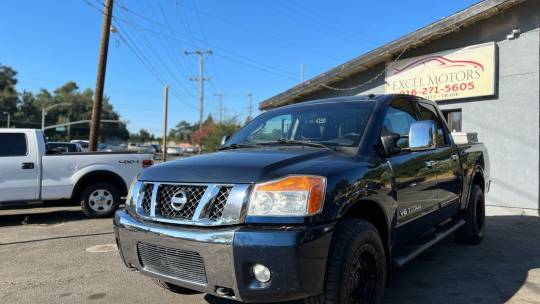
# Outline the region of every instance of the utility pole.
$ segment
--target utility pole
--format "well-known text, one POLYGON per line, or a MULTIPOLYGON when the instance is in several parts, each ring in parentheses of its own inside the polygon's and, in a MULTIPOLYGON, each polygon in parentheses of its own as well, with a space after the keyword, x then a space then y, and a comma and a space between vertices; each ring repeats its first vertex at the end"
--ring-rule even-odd
POLYGON ((213 95, 219 97, 219 122, 222 123, 223 121, 223 108, 222 101, 224 94, 222 93, 217 93, 213 95))
POLYGON ((199 66, 200 70, 199 73, 199 77, 191 77, 190 80, 193 81, 199 81, 200 89, 200 103, 199 124, 199 130, 201 130, 203 121, 204 109, 204 81, 209 81, 209 78, 204 78, 204 55, 212 55, 212 50, 203 51, 199 50, 193 51, 185 51, 185 55, 197 55, 199 58, 199 66))
POLYGON ((97 151, 97 146, 100 126, 102 107, 102 103, 106 70, 110 31, 113 8, 113 0, 105 0, 104 9, 103 22, 102 26, 100 46, 98 64, 98 68, 96 84, 92 113, 92 119, 90 128, 89 151, 97 151))
POLYGON ((248 115, 247 122, 251 121, 252 119, 252 98, 253 94, 249 93, 247 94, 248 100, 248 115))
POLYGON ((167 160, 167 131, 168 111, 168 86, 169 85, 165 84, 164 91, 164 126, 162 140, 162 158, 164 162, 167 160))

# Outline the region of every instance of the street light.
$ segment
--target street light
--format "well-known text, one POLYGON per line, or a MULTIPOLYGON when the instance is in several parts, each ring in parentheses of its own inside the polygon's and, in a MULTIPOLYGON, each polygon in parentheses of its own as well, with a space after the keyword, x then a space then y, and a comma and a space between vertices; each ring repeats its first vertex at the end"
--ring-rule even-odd
POLYGON ((3 112, 4 115, 7 115, 7 128, 10 128, 10 113, 8 112, 3 112))
POLYGON ((47 111, 59 106, 66 105, 71 105, 68 103, 63 102, 65 103, 60 103, 52 105, 48 107, 42 108, 42 115, 41 128, 42 132, 45 128, 45 116, 47 112, 47 111))

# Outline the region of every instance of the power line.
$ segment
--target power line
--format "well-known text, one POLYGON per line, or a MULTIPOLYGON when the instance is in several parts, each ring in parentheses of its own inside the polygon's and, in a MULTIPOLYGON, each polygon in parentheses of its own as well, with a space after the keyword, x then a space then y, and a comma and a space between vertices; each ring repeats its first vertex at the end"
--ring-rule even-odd
MULTIPOLYGON (((116 33, 120 39, 131 51, 138 59, 143 65, 163 86, 166 82, 163 77, 158 70, 149 59, 147 59, 143 51, 132 41, 127 32, 123 30, 122 26, 116 21, 120 19, 117 17, 113 17, 113 21, 117 28, 118 28, 122 31, 117 31, 116 33), (124 37, 123 32, 125 35, 124 37)), ((96 6, 88 0, 82 0, 87 4, 101 13, 103 12, 100 8, 96 6)), ((182 99, 176 92, 172 87, 170 92, 181 101, 182 99)), ((186 104, 188 105, 193 107, 191 104, 186 104)), ((97 0, 98 4, 101 1, 97 0)))
POLYGON ((315 23, 319 25, 324 24, 328 28, 333 28, 332 35, 339 34, 343 37, 357 41, 367 44, 367 46, 372 47, 374 43, 378 41, 379 39, 372 35, 364 32, 354 31, 341 27, 336 21, 340 21, 329 17, 321 15, 319 11, 314 10, 310 5, 305 5, 300 7, 294 0, 289 0, 287 1, 281 1, 283 5, 288 7, 292 11, 296 11, 296 13, 303 16, 307 19, 311 19, 315 23), (359 33, 362 36, 358 36, 359 33))
MULTIPOLYGON (((284 74, 295 75, 294 73, 287 71, 258 62, 257 61, 236 53, 225 48, 206 42, 201 39, 192 36, 177 30, 145 16, 137 12, 127 8, 124 6, 120 8, 123 9, 137 17, 145 20, 161 27, 165 28, 169 28, 173 32, 185 36, 214 48, 230 54, 236 57, 241 58, 245 61, 251 62, 253 67, 253 64, 258 65, 270 70, 274 70, 284 74)), ((152 30, 144 29, 144 30, 158 34, 160 33, 152 30)), ((175 37, 168 37, 174 40, 183 41, 175 37)), ((240 63, 245 64, 241 59, 235 60, 240 63)), ((167 37, 166 34, 162 36, 167 37)))
MULTIPOLYGON (((189 96, 196 98, 194 94, 182 84, 182 81, 178 77, 176 73, 157 55, 158 53, 147 38, 143 31, 135 21, 128 15, 121 13, 128 19, 120 20, 123 22, 134 30, 134 32, 138 37, 140 44, 146 48, 141 48, 141 52, 144 53, 142 49, 147 49, 145 57, 154 59, 161 67, 164 72, 169 75, 165 78, 169 78, 174 86, 178 86, 180 88, 189 96)), ((167 47, 159 32, 158 33, 158 39, 163 46, 169 51, 170 51, 167 47)), ((120 9, 126 6, 119 4, 120 9)), ((175 57, 169 53, 170 59, 175 57)), ((152 60, 148 59, 149 63, 152 60)), ((129 35, 128 32, 124 34, 129 35)))
MULTIPOLYGON (((262 31, 257 30, 252 27, 238 23, 230 19, 228 19, 220 15, 216 15, 203 10, 196 10, 201 14, 205 15, 215 20, 221 21, 223 23, 234 26, 244 31, 253 33, 258 35, 258 37, 264 36, 275 41, 278 41, 286 45, 295 45, 300 47, 305 48, 305 44, 303 44, 297 40, 288 40, 278 36, 262 31)), ((341 60, 341 58, 334 57, 333 55, 325 52, 321 52, 317 50, 311 50, 311 51, 332 59, 337 60, 341 60)), ((192 9, 194 8, 179 3, 175 0, 173 0, 176 6, 181 6, 187 9, 192 9)))

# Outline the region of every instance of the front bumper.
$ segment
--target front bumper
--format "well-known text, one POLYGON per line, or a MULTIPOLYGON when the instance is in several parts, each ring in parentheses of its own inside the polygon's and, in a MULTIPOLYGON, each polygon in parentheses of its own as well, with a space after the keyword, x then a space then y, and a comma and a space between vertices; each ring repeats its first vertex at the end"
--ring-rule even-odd
POLYGON ((138 270, 144 274, 173 284, 200 291, 245 302, 267 302, 284 301, 308 297, 322 292, 327 258, 334 226, 334 223, 316 226, 239 226, 200 228, 172 225, 166 225, 142 220, 131 215, 123 210, 116 212, 114 220, 116 239, 122 258, 127 267, 138 270), (140 243, 193 252, 199 254, 204 262, 207 282, 203 284, 177 278, 149 269, 143 265, 137 248, 140 243), (254 278, 251 268, 256 263, 263 264, 271 270, 271 280, 267 283, 260 283, 254 278), (217 292, 224 288, 233 292, 227 295, 217 292))

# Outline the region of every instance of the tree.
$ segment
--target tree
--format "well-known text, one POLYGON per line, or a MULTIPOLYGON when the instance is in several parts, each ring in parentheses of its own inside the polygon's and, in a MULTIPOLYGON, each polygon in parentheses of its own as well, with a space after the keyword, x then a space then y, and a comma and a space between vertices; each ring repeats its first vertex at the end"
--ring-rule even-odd
MULTIPOLYGON (((42 88, 35 94, 25 91, 19 94, 15 87, 17 83, 16 71, 9 67, 0 65, 0 113, 9 112, 12 116, 13 125, 17 127, 40 128, 41 124, 41 112, 43 108, 54 104, 65 103, 70 105, 53 108, 47 112, 45 125, 50 125, 91 119, 92 106, 94 94, 92 88, 81 91, 75 81, 70 81, 52 92, 42 88)), ((46 138, 56 140, 81 139, 88 139, 90 123, 72 125, 62 131, 51 129, 45 131, 46 138)), ((125 140, 130 136, 125 124, 103 123, 100 134, 100 141, 125 140)), ((103 102, 102 119, 120 120, 120 116, 109 102, 109 98, 105 96, 103 102)))
POLYGON ((17 72, 10 67, 0 64, 0 115, 3 115, 3 112, 7 112, 11 114, 15 112, 17 108, 18 98, 18 94, 16 90, 16 86, 17 82, 16 76, 17 72))
POLYGON ((133 142, 145 143, 150 142, 155 140, 155 139, 154 135, 149 133, 146 129, 140 129, 138 133, 130 134, 129 140, 133 142))

